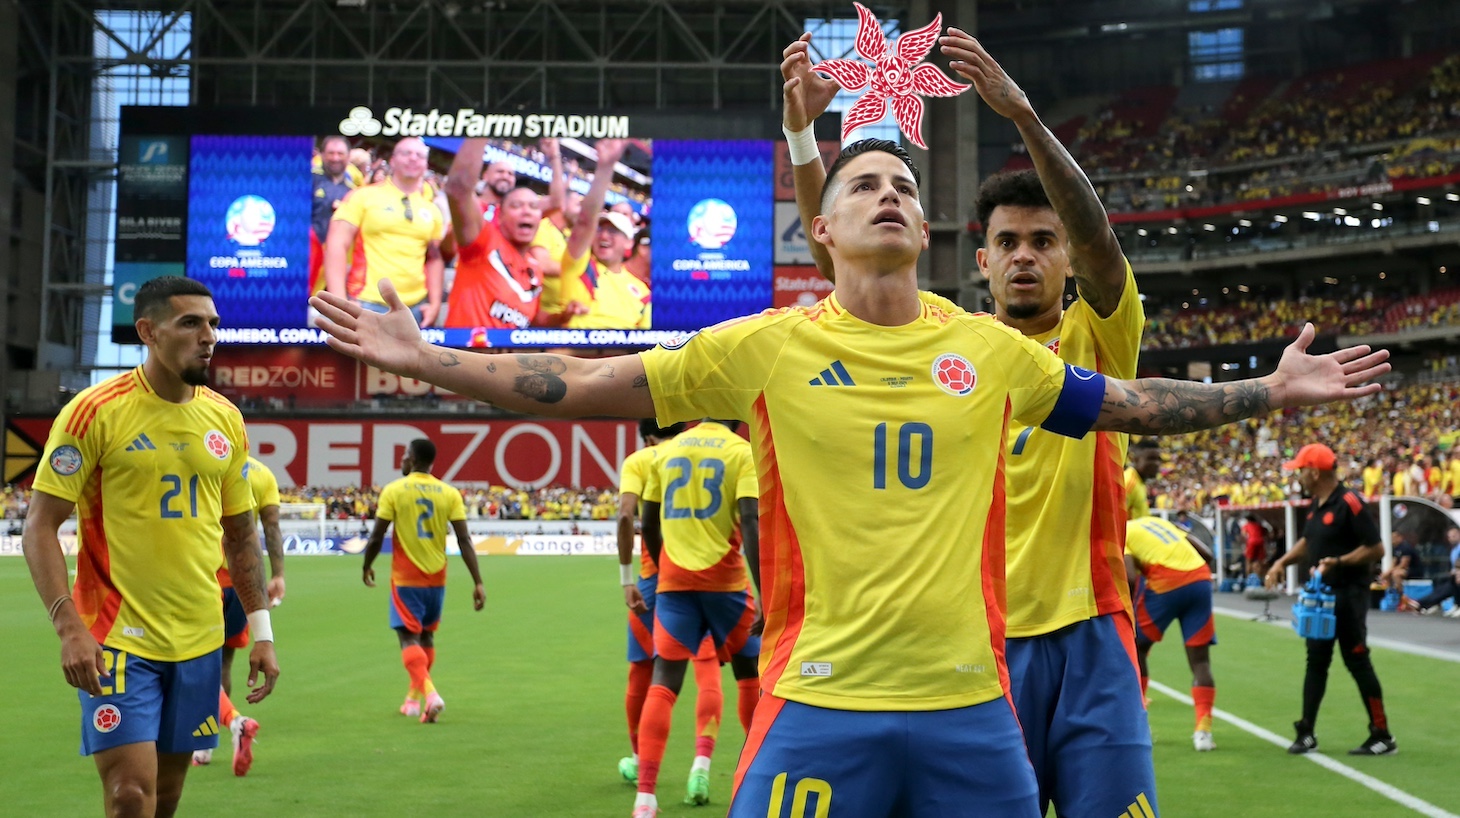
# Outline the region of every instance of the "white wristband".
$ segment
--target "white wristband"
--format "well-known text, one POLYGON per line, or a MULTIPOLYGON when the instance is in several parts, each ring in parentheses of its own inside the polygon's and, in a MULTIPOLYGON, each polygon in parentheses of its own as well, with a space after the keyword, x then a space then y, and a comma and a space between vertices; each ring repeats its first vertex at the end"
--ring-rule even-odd
POLYGON ((620 577, 622 586, 627 586, 636 584, 636 580, 631 564, 620 564, 620 577))
POLYGON ((809 126, 799 131, 792 132, 783 127, 783 132, 786 136, 790 159, 793 165, 798 166, 805 165, 820 159, 820 155, 815 138, 813 126, 809 126))
POLYGON ((262 609, 247 614, 249 628, 254 642, 274 642, 274 637, 272 633, 270 611, 262 609))

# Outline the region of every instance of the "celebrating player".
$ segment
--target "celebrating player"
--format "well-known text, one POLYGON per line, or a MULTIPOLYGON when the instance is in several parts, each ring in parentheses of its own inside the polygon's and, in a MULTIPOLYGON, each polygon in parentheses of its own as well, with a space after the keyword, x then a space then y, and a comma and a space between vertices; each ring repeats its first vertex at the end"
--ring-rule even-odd
POLYGON ((624 269, 624 261, 633 245, 634 228, 630 217, 614 211, 603 211, 603 205, 614 174, 614 166, 627 147, 627 143, 616 140, 601 140, 597 143, 598 163, 591 186, 578 211, 561 260, 562 299, 572 312, 567 321, 569 328, 649 328, 651 319, 651 298, 648 285, 624 269))
POLYGON ((365 586, 376 587, 372 565, 382 548, 386 531, 394 523, 392 559, 390 625, 398 633, 403 663, 410 678, 410 689, 399 711, 424 723, 436 722, 445 705, 428 674, 435 660, 434 634, 438 627, 444 602, 446 578, 446 536, 449 529, 455 532, 462 559, 474 581, 473 604, 476 611, 484 609, 485 593, 472 540, 467 529, 464 503, 460 492, 431 475, 437 448, 429 439, 419 438, 410 441, 400 467, 404 476, 386 485, 380 493, 375 524, 364 551, 363 579, 365 586))
MULTIPOLYGON (((662 429, 649 419, 640 422, 640 434, 647 445, 626 457, 621 468, 617 538, 620 561, 620 576, 628 609, 628 644, 629 678, 625 701, 632 755, 619 760, 618 769, 625 780, 637 783, 639 762, 638 739, 641 717, 652 679, 654 664, 654 611, 658 578, 658 567, 648 548, 641 549, 640 569, 636 578, 631 566, 639 505, 663 444, 683 431, 684 424, 673 424, 662 429)), ((706 637, 693 661, 698 692, 696 702, 696 756, 710 758, 713 753, 723 708, 720 665, 711 639, 706 637)), ((692 770, 690 789, 697 791, 700 777, 692 770)), ((708 792, 707 768, 703 777, 703 789, 708 792)))
MULTIPOLYGON (((653 677, 639 725, 640 766, 634 818, 651 818, 658 813, 656 786, 670 728, 672 710, 682 686, 685 668, 708 635, 722 660, 728 660, 737 681, 739 713, 747 733, 759 696, 757 661, 760 650, 760 636, 751 634, 757 610, 749 591, 747 564, 756 565, 759 545, 757 479, 749 442, 735 434, 739 422, 707 420, 663 445, 644 490, 643 545, 659 568, 655 612, 653 677)), ((700 736, 688 783, 686 804, 708 804, 708 777, 715 737, 700 736)))
POLYGON ((147 282, 135 294, 136 329, 149 354, 142 366, 83 391, 61 411, 52 428, 24 530, 24 550, 33 579, 62 644, 62 672, 79 694, 82 714, 81 751, 93 757, 102 781, 107 816, 173 816, 179 803, 192 752, 216 746, 223 624, 216 579, 221 541, 254 637, 249 673, 250 703, 259 703, 273 691, 278 674, 250 493, 244 470, 249 447, 240 413, 229 401, 205 386, 219 318, 207 286, 192 280, 167 275, 147 282), (70 594, 58 530, 74 509, 79 517, 77 577, 70 594))
POLYGON ((1012 707, 1003 654, 1003 472, 1009 418, 1072 437, 1103 430, 1163 434, 1190 432, 1278 409, 1374 395, 1381 387, 1366 382, 1389 371, 1388 353, 1360 346, 1319 356, 1306 354, 1315 332, 1309 325, 1285 351, 1277 371, 1261 379, 1208 384, 1155 379, 1120 380, 1064 364, 1053 352, 985 315, 956 316, 919 301, 916 273, 929 232, 919 199, 919 176, 908 154, 892 142, 868 140, 849 146, 828 173, 824 211, 811 225, 812 238, 828 248, 837 273, 835 291, 817 304, 735 319, 641 354, 587 360, 553 355, 473 356, 426 344, 398 298, 387 315, 370 313, 331 293, 311 299, 332 348, 389 372, 413 377, 515 411, 552 416, 656 416, 661 424, 708 416, 750 418, 761 493, 765 664, 760 702, 737 774, 731 816, 764 816, 772 803, 834 797, 852 815, 936 815, 955 802, 983 816, 1038 816, 1038 788, 1012 707))
MULTIPOLYGON (((260 727, 257 721, 241 714, 231 701, 231 668, 235 650, 249 645, 248 623, 227 568, 219 568, 217 576, 221 588, 225 627, 225 637, 222 652, 222 685, 219 696, 219 723, 228 726, 232 735, 233 771, 236 776, 246 775, 252 765, 252 747, 260 727)), ((263 463, 250 456, 245 467, 256 517, 262 524, 271 570, 267 591, 271 606, 282 600, 285 587, 283 568, 284 558, 282 533, 279 524, 279 509, 280 501, 277 479, 263 463)), ((210 765, 213 755, 211 748, 193 752, 193 765, 210 765)))
POLYGON ((1193 743, 1197 752, 1216 749, 1211 730, 1211 715, 1216 691, 1211 669, 1209 649, 1216 641, 1212 611, 1212 569, 1216 563, 1211 552, 1172 523, 1152 516, 1128 520, 1125 559, 1134 597, 1137 626, 1136 644, 1143 694, 1149 681, 1147 658, 1154 643, 1159 642, 1172 621, 1179 619, 1193 680, 1191 692, 1196 712, 1196 722, 1193 743), (1137 588, 1136 577, 1144 578, 1137 588))

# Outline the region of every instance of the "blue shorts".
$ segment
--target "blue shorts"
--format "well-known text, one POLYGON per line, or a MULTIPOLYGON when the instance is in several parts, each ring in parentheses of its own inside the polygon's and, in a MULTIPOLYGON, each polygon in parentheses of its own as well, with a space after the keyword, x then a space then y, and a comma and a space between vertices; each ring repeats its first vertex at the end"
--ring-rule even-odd
POLYGON ((196 658, 180 662, 154 661, 103 646, 106 666, 111 669, 112 677, 101 677, 103 695, 94 697, 84 691, 78 691, 82 719, 80 754, 89 755, 123 745, 141 742, 155 742, 158 753, 180 753, 216 747, 220 733, 229 728, 218 723, 219 692, 221 685, 221 652, 216 650, 196 658))
POLYGON ((419 634, 425 631, 435 631, 438 627, 444 602, 445 586, 429 587, 399 587, 391 583, 390 627, 394 629, 404 629, 414 634, 419 634))
POLYGON ((836 816, 840 818, 947 818, 951 816, 977 816, 981 818, 1040 818, 1037 786, 1011 704, 1005 698, 953 710, 906 712, 866 712, 819 708, 764 695, 760 700, 737 768, 729 818, 836 816))
POLYGON ((246 614, 234 588, 230 586, 223 589, 222 600, 225 628, 225 647, 235 648, 248 648, 248 623, 246 614))
POLYGON ((657 655, 671 661, 694 659, 707 633, 712 640, 721 661, 729 661, 731 656, 759 657, 761 637, 749 635, 755 619, 755 609, 748 591, 719 592, 705 591, 669 591, 656 593, 654 644, 657 655))
POLYGON ((1210 581, 1199 581, 1162 593, 1154 593, 1142 582, 1134 601, 1137 627, 1136 639, 1138 643, 1153 643, 1161 641, 1164 633, 1173 621, 1179 619, 1185 646, 1192 647, 1211 645, 1217 642, 1214 628, 1212 587, 1210 581))
POLYGON ((1040 788, 1040 816, 1052 801, 1060 818, 1108 818, 1128 813, 1135 804, 1134 815, 1157 814, 1151 739, 1135 658, 1133 629, 1128 617, 1123 613, 1100 616, 1041 636, 1006 640, 1006 656, 1014 701, 1040 788))
POLYGON ((654 642, 654 621, 656 601, 657 573, 654 577, 640 578, 637 583, 637 587, 647 606, 647 611, 643 613, 628 612, 628 621, 627 660, 632 663, 651 660, 655 657, 654 642))

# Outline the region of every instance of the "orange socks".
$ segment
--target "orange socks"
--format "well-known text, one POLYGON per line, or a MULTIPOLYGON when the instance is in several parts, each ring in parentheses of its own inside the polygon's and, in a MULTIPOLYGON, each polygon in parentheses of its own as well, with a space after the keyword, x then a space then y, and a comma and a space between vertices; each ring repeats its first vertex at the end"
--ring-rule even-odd
POLYGON ((412 689, 419 690, 424 696, 436 691, 431 681, 429 674, 429 660, 425 649, 418 645, 411 645, 402 649, 402 661, 410 677, 412 689))
POLYGON ((742 725, 748 736, 755 710, 760 698, 760 689, 759 678, 737 680, 738 696, 738 713, 742 725))
POLYGON ((423 647, 422 649, 426 655, 427 661, 427 667, 428 673, 434 666, 434 662, 436 657, 436 653, 434 647, 423 647))
POLYGON ((227 693, 220 688, 219 699, 219 723, 225 727, 231 724, 234 719, 240 715, 239 711, 236 709, 227 693))
POLYGON ((1216 692, 1215 687, 1199 686, 1193 686, 1191 690, 1196 716, 1196 730, 1211 732, 1212 711, 1216 692))
POLYGON ((661 685, 651 685, 646 698, 639 727, 639 765, 638 792, 652 794, 656 792, 657 778, 664 755, 671 724, 672 711, 678 695, 661 685))
POLYGON ((646 699, 652 679, 653 669, 653 659, 647 661, 630 663, 628 682, 625 697, 625 706, 632 751, 636 754, 639 752, 639 728, 646 699))
POLYGON ((703 660, 692 661, 697 686, 696 723, 696 756, 712 757, 723 713, 723 697, 720 666, 717 659, 703 660))

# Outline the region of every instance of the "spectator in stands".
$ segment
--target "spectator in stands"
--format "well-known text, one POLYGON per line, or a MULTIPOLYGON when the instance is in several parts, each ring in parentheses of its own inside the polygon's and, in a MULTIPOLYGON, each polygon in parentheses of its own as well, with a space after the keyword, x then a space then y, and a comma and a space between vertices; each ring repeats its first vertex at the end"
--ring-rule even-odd
POLYGON ((1406 536, 1397 530, 1391 534, 1391 563, 1389 568, 1381 572, 1380 581, 1386 589, 1397 590, 1402 594, 1405 581, 1411 578, 1416 579, 1423 578, 1424 572, 1422 559, 1415 545, 1409 542, 1406 536))

